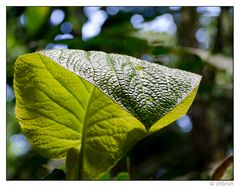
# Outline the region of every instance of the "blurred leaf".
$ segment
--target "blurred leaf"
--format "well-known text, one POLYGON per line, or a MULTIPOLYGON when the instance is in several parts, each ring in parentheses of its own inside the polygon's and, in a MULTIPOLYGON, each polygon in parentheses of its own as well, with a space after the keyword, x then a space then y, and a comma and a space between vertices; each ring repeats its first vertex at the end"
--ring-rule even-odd
POLYGON ((76 38, 72 40, 62 40, 54 42, 54 43, 59 44, 67 44, 69 48, 74 49, 95 50, 106 51, 104 52, 111 53, 116 53, 116 52, 133 56, 137 57, 141 57, 141 55, 147 51, 148 47, 147 42, 144 40, 133 37, 117 37, 109 38, 109 36, 101 35, 96 37, 95 37, 86 41, 84 41, 80 38, 76 38))
POLYGON ((214 171, 211 178, 213 180, 233 180, 233 156, 230 156, 224 160, 214 171))
POLYGON ((187 48, 186 47, 186 51, 187 51, 194 54, 198 55, 200 58, 206 62, 207 62, 218 69, 227 71, 228 72, 232 74, 233 72, 233 59, 230 57, 224 56, 220 54, 212 54, 204 50, 199 49, 187 48))
MULTIPOLYGON (((156 55, 178 55, 182 56, 187 54, 194 55, 198 56, 203 61, 210 64, 211 65, 220 70, 224 70, 230 73, 232 73, 233 69, 233 63, 232 58, 221 55, 212 54, 204 50, 200 49, 191 48, 173 47, 160 46, 154 45, 150 51, 151 54, 156 55)), ((188 60, 185 61, 189 61, 189 58, 184 58, 188 60)), ((191 63, 191 66, 195 64, 193 63, 191 63)))
POLYGON ((26 10, 26 24, 27 30, 31 36, 35 36, 39 31, 41 27, 42 27, 44 23, 48 21, 47 19, 49 15, 50 11, 50 7, 44 6, 46 7, 27 7, 26 10))
POLYGON ((128 172, 119 172, 117 176, 113 178, 116 180, 129 180, 130 179, 129 174, 128 172))
POLYGON ((149 45, 159 44, 167 46, 175 46, 176 44, 176 38, 174 36, 170 35, 167 33, 162 33, 151 31, 150 31, 141 30, 136 32, 136 31, 131 33, 130 35, 137 38, 147 41, 149 45))
POLYGON ((111 180, 111 176, 110 176, 109 172, 104 173, 101 177, 100 175, 99 180, 111 180))
POLYGON ((120 172, 113 178, 112 179, 110 175, 108 172, 106 173, 100 177, 99 176, 99 180, 129 180, 130 179, 129 174, 128 172, 120 172))
POLYGON ((135 31, 135 29, 133 27, 128 21, 126 23, 126 20, 122 20, 124 21, 123 23, 119 22, 112 22, 112 24, 111 25, 107 25, 107 24, 110 19, 106 19, 108 20, 104 23, 103 27, 104 29, 101 33, 101 35, 107 36, 113 38, 113 37, 116 38, 120 37, 120 38, 124 37, 128 37, 131 35, 129 34, 135 31))

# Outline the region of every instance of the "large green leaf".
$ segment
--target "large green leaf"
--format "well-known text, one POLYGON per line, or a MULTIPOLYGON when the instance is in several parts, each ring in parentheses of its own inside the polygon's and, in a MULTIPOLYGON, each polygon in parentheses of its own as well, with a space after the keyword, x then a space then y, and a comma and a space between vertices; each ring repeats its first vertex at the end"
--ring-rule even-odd
POLYGON ((68 154, 67 163, 67 178, 72 179, 80 178, 85 179, 92 179, 97 178, 112 167, 135 143, 147 135, 160 129, 185 114, 190 106, 195 96, 201 77, 195 74, 180 70, 172 69, 128 56, 93 51, 87 52, 80 50, 48 50, 21 56, 16 60, 15 69, 14 86, 16 98, 16 111, 19 122, 23 131, 40 154, 50 158, 62 158, 68 154))

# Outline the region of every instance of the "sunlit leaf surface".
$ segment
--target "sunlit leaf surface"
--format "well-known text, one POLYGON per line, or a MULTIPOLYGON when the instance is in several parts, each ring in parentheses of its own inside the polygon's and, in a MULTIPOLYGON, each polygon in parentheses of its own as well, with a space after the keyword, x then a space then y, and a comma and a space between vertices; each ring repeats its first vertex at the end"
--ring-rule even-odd
POLYGON ((74 151, 74 155, 67 158, 68 178, 95 179, 111 168, 137 142, 150 133, 155 132, 185 114, 192 103, 200 82, 201 76, 188 72, 169 68, 128 56, 94 51, 70 50, 52 50, 23 55, 18 58, 15 67, 15 75, 14 84, 16 99, 16 113, 23 131, 40 154, 50 158, 62 158, 74 151))

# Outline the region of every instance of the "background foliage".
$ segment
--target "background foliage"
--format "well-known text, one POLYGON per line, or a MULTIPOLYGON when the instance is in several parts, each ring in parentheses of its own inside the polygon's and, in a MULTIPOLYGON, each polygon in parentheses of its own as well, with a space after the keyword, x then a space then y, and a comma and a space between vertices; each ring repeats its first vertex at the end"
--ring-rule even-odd
POLYGON ((43 49, 62 48, 67 48, 89 50, 98 50, 129 55, 171 67, 182 69, 201 74, 203 78, 196 98, 188 114, 171 125, 139 142, 109 173, 102 177, 102 179, 130 179, 209 179, 213 169, 221 161, 233 152, 233 64, 232 60, 233 50, 233 7, 227 7, 7 7, 7 104, 7 179, 41 179, 48 174, 55 168, 65 169, 62 160, 53 161, 42 157, 32 149, 27 140, 20 130, 19 125, 15 117, 15 100, 12 86, 13 82, 13 69, 15 60, 19 55, 43 49))

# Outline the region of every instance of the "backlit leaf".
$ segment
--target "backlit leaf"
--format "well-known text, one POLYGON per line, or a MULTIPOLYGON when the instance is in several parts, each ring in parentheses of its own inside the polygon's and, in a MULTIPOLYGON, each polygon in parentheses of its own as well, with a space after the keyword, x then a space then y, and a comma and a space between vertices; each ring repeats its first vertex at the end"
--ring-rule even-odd
POLYGON ((62 158, 67 156, 67 179, 96 179, 115 165, 134 144, 149 134, 157 131, 185 114, 192 103, 198 88, 201 76, 181 70, 172 69, 128 56, 94 51, 87 52, 80 50, 66 50, 56 50, 42 51, 21 56, 16 60, 15 69, 14 86, 16 98, 16 113, 23 132, 29 139, 34 147, 41 154, 49 158, 62 158))

